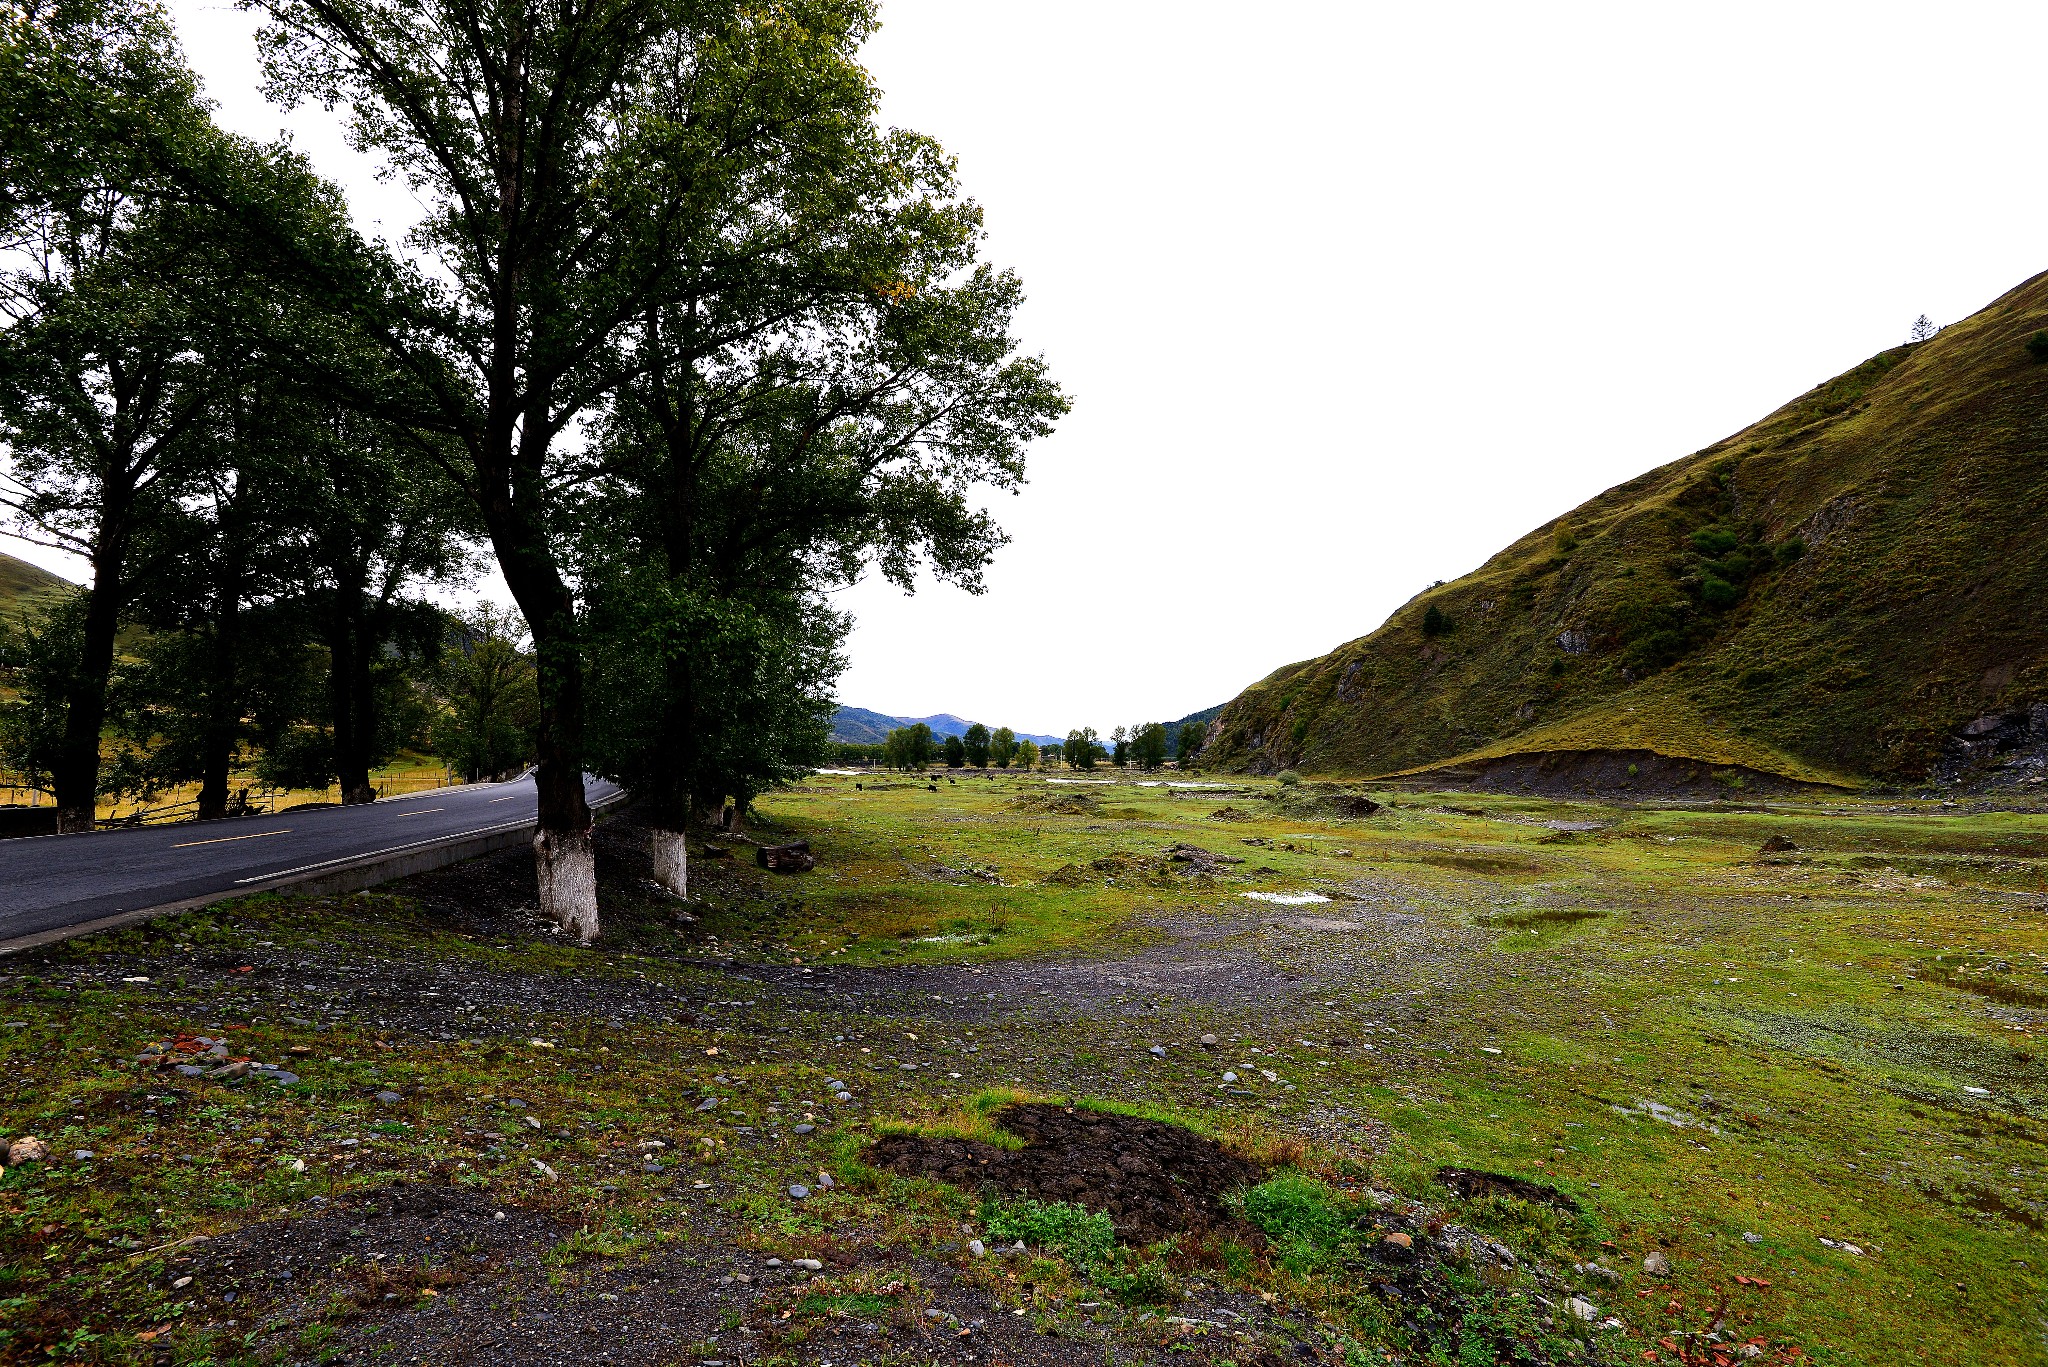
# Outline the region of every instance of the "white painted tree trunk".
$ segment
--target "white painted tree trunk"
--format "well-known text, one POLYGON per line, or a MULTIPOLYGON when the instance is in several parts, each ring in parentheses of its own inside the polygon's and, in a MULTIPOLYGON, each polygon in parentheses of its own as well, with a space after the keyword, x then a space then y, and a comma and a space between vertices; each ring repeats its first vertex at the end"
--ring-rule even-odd
POLYGON ((678 897, 688 897, 688 860, 686 839, 683 832, 656 828, 650 831, 649 843, 655 881, 678 897))
POLYGON ((542 914, 553 920, 565 934, 573 935, 581 944, 596 939, 599 929, 593 840, 589 831, 562 833, 542 829, 536 832, 534 843, 542 914))

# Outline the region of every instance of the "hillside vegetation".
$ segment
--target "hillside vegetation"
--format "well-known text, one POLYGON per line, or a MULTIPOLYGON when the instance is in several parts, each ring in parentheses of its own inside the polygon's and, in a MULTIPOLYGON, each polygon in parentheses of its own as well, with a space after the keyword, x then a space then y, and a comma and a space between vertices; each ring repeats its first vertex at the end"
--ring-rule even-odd
POLYGON ((1374 774, 1596 754, 1702 761, 1812 782, 1909 781, 1925 776, 1963 726, 2048 700, 2048 535, 2048 371, 2026 344, 2048 326, 2048 275, 2037 276, 1929 340, 1884 351, 1721 442, 1616 487, 1516 541, 1471 574, 1418 595, 1372 634, 1273 673, 1230 702, 1217 724, 1208 761, 1222 767, 1374 774))
POLYGON ((0 552, 0 618, 11 619, 26 608, 51 599, 72 585, 63 578, 28 562, 0 552))

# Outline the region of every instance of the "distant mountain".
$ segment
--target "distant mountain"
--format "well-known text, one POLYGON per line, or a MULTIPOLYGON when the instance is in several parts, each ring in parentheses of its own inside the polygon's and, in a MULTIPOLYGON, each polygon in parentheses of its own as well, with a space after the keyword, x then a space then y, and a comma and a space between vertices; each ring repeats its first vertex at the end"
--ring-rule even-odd
MULTIPOLYGON (((922 723, 930 727, 935 736, 963 735, 975 723, 952 714, 939 714, 922 717, 900 717, 842 705, 836 712, 830 738, 841 743, 876 744, 885 741, 890 730, 922 723)), ((1063 737, 1017 732, 1018 740, 1029 739, 1039 744, 1060 743, 1063 737)))

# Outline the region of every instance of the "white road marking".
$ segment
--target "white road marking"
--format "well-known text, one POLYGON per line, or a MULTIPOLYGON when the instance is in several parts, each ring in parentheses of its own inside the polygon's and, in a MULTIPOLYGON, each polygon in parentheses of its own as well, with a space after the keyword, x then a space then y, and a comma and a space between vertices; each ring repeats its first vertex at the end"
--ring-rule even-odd
POLYGON ((222 837, 175 844, 169 848, 185 848, 259 838, 290 833, 290 827, 275 830, 228 837, 222 837))
POLYGON ((510 795, 512 796, 503 797, 496 799, 490 799, 488 805, 506 801, 516 800, 520 795, 510 795))
POLYGON ((411 811, 395 814, 399 817, 409 817, 415 815, 429 814, 446 810, 443 806, 429 809, 423 809, 416 811, 411 811))

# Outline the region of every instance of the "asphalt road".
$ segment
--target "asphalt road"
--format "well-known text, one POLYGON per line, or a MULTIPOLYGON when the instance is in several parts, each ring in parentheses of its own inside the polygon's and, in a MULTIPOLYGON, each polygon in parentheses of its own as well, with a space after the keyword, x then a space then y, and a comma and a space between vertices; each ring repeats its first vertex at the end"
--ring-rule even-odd
MULTIPOLYGON (((359 806, 315 809, 261 817, 0 840, 0 942, 130 912, 239 890, 290 875, 312 876, 356 858, 415 849, 456 838, 533 825, 538 812, 535 785, 529 776, 504 783, 425 792, 359 806)), ((591 778, 586 789, 593 805, 618 794, 613 784, 591 778)))

